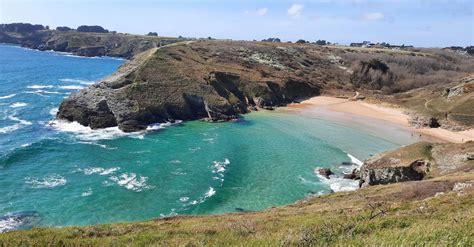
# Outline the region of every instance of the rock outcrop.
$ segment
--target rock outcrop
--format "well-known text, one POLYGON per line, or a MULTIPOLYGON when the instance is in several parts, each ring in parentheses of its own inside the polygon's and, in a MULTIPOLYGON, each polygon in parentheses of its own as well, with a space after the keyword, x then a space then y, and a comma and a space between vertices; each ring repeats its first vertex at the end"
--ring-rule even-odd
POLYGON ((320 94, 322 86, 328 81, 335 81, 336 77, 328 73, 334 66, 319 55, 323 52, 315 46, 306 48, 292 44, 272 44, 245 42, 201 41, 184 42, 153 50, 139 56, 123 67, 119 73, 104 81, 74 94, 64 100, 59 109, 57 118, 78 122, 83 125, 98 128, 117 126, 124 131, 136 131, 144 129, 150 124, 178 119, 183 120, 206 119, 210 121, 224 121, 236 118, 240 114, 246 113, 256 108, 268 108, 284 105, 302 99, 320 94))
POLYGON ((362 187, 370 185, 385 184, 408 181, 418 180, 422 180, 426 174, 430 171, 431 165, 431 144, 425 142, 421 142, 392 151, 375 156, 365 161, 360 171, 360 186, 362 187))
POLYGON ((66 27, 59 27, 55 30, 50 30, 41 25, 35 25, 24 23, 18 23, 14 24, 4 24, 0 25, 0 43, 4 43, 17 44, 28 48, 42 50, 50 50, 62 52, 69 52, 81 56, 93 57, 94 56, 109 56, 126 58, 128 59, 139 53, 143 52, 149 49, 158 47, 176 42, 183 41, 183 39, 136 35, 113 33, 97 26, 81 26, 76 30, 66 27))
POLYGON ((360 175, 360 186, 363 187, 371 185, 385 184, 408 181, 421 180, 427 177, 431 177, 443 175, 456 172, 471 172, 474 168, 474 160, 470 159, 474 152, 474 142, 469 142, 461 144, 455 144, 451 143, 445 144, 436 143, 421 142, 377 155, 367 160, 361 168, 360 175))

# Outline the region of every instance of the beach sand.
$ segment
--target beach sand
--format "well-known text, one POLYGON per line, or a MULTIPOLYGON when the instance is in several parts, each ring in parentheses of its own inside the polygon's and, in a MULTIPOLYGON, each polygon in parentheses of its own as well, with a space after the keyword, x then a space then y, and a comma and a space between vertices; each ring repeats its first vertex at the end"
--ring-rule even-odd
POLYGON ((320 114, 335 113, 343 113, 349 115, 365 118, 369 120, 371 119, 383 121, 404 126, 404 127, 408 128, 422 136, 429 136, 438 141, 458 143, 470 141, 474 141, 474 129, 458 132, 448 130, 439 128, 415 128, 409 125, 409 116, 401 109, 393 108, 388 106, 372 104, 360 101, 353 101, 346 99, 323 96, 320 96, 311 98, 300 103, 291 104, 284 108, 283 110, 305 115, 312 115, 316 117, 320 114))

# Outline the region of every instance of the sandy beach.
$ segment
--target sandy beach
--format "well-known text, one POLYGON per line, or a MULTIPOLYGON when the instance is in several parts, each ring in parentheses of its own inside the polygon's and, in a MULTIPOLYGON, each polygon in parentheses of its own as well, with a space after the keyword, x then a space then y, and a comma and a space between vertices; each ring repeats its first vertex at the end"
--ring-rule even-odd
POLYGON ((438 140, 448 142, 458 143, 470 141, 474 141, 474 129, 470 129, 465 131, 457 132, 439 128, 415 128, 409 125, 409 116, 403 112, 403 109, 398 109, 380 105, 372 104, 360 101, 353 101, 346 99, 323 96, 320 96, 311 98, 300 103, 290 104, 285 110, 298 112, 305 115, 317 114, 321 111, 342 113, 365 118, 384 121, 404 126, 421 135, 433 137, 438 140))

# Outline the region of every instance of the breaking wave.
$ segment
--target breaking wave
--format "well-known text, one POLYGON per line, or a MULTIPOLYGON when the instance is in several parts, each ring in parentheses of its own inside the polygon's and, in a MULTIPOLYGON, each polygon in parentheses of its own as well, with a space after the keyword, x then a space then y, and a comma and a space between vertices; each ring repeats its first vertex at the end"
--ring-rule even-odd
POLYGON ((55 87, 52 85, 29 85, 31 86, 27 86, 27 88, 32 89, 40 89, 51 88, 55 87))
POLYGON ((65 79, 60 79, 58 80, 62 82, 77 83, 85 85, 91 85, 97 82, 95 81, 87 80, 75 79, 67 78, 63 78, 65 79))
POLYGON ((118 185, 132 191, 136 192, 140 192, 146 189, 151 189, 152 187, 147 184, 148 177, 142 176, 138 176, 134 173, 124 173, 118 176, 111 176, 109 179, 114 182, 118 185))
POLYGON ((13 103, 9 106, 12 108, 18 108, 27 106, 29 104, 22 102, 17 102, 13 103))
POLYGON ((59 86, 58 88, 62 89, 71 90, 80 90, 84 88, 83 86, 75 85, 67 85, 65 86, 59 86))
POLYGON ((59 131, 70 133, 74 134, 78 139, 88 141, 108 140, 123 137, 129 137, 142 139, 145 133, 158 130, 163 129, 174 124, 182 123, 181 121, 177 121, 174 123, 165 123, 150 125, 145 131, 135 132, 130 133, 121 131, 117 126, 94 130, 87 126, 83 126, 77 122, 70 122, 63 120, 52 120, 47 125, 59 131))
POLYGON ((19 117, 13 116, 8 116, 8 119, 15 121, 18 123, 12 125, 0 128, 0 133, 4 134, 12 132, 17 130, 23 127, 23 126, 32 125, 32 123, 28 121, 17 118, 19 117))
POLYGON ((333 192, 342 192, 353 191, 359 188, 359 182, 360 181, 356 180, 345 179, 336 175, 330 175, 330 180, 325 177, 319 174, 318 169, 320 169, 319 167, 314 170, 315 175, 320 179, 320 181, 328 185, 333 192))
POLYGON ((22 212, 8 213, 0 217, 0 233, 2 233, 14 230, 30 227, 34 225, 35 223, 39 221, 39 214, 35 211, 24 211, 22 212))
POLYGON ((11 98, 17 95, 15 94, 9 94, 11 95, 0 96, 0 99, 6 99, 11 98))
POLYGON ((26 184, 30 184, 32 188, 52 188, 65 185, 68 181, 63 177, 57 174, 54 174, 41 179, 27 177, 26 179, 25 177, 25 182, 26 184))

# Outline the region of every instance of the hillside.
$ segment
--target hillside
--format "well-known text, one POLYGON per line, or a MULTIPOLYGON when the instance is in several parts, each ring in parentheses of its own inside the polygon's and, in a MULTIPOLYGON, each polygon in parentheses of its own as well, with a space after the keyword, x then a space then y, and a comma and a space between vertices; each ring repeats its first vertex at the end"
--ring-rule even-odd
MULTIPOLYGON (((474 142, 469 142, 464 144, 432 144, 422 143, 413 145, 410 150, 425 150, 419 154, 429 154, 433 169, 424 180, 377 186, 371 186, 352 192, 336 193, 307 199, 288 206, 273 208, 258 212, 238 213, 210 216, 179 216, 134 223, 123 223, 81 227, 49 228, 37 228, 0 234, 0 244, 8 246, 15 245, 64 245, 68 246, 87 245, 115 246, 142 245, 192 246, 196 245, 217 246, 237 245, 250 246, 314 246, 327 245, 344 246, 401 245, 454 245, 473 246, 474 196, 474 162, 473 158, 474 142), (448 152, 453 157, 462 157, 454 163, 439 156, 439 152, 444 153, 448 152), (426 152, 427 144, 431 151, 426 152)), ((387 158, 396 155, 398 151, 387 152, 387 158)))
MULTIPOLYGON (((153 123, 180 120, 206 119, 216 121, 233 119, 244 113, 262 108, 268 109, 322 94, 352 96, 358 90, 366 97, 404 106, 421 98, 425 98, 425 93, 438 94, 445 91, 447 81, 462 77, 472 71, 473 58, 448 51, 397 51, 391 50, 383 51, 368 49, 346 50, 336 47, 327 47, 310 44, 297 44, 235 41, 201 41, 184 42, 171 46, 162 47, 135 66, 125 65, 130 68, 129 73, 110 79, 70 96, 61 105, 57 118, 78 122, 92 128, 100 128, 116 126, 125 131, 138 131, 153 123), (411 93, 417 97, 403 101, 390 100, 411 93)), ((472 126, 473 115, 470 111, 473 92, 466 90, 460 100, 456 97, 450 99, 459 101, 459 111, 451 112, 450 119, 457 119, 448 123, 463 128, 472 126)), ((433 111, 426 116, 437 118, 441 115, 433 111)), ((413 107, 415 115, 423 112, 413 107)))

